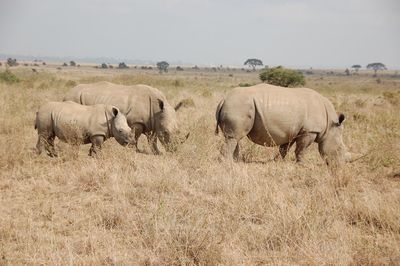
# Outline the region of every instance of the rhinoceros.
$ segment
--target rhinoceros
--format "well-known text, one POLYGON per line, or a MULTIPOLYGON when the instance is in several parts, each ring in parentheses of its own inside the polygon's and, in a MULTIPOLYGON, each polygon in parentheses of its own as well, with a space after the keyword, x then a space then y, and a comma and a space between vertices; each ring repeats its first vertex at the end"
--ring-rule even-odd
POLYGON ((56 137, 65 142, 75 144, 92 144, 89 154, 91 156, 95 155, 101 150, 101 146, 104 141, 110 137, 114 137, 118 143, 124 146, 131 142, 133 137, 125 116, 120 111, 117 107, 109 105, 100 104, 92 106, 84 106, 70 101, 65 102, 49 102, 40 107, 36 114, 35 127, 38 130, 37 153, 41 154, 45 148, 49 156, 56 158, 57 154, 54 148, 54 141, 56 137))
POLYGON ((318 143, 320 155, 328 162, 342 162, 349 157, 342 139, 343 123, 346 117, 342 114, 337 114, 331 102, 326 98, 312 89, 304 88, 287 88, 265 84, 260 84, 255 86, 234 88, 219 104, 216 111, 216 135, 220 127, 226 140, 225 157, 237 160, 239 153, 239 141, 246 136, 254 143, 269 147, 278 145, 281 158, 285 157, 292 144, 296 143, 295 153, 297 162, 302 162, 305 150, 314 142, 318 143))
POLYGON ((152 150, 153 154, 161 154, 157 144, 157 137, 165 147, 167 151, 174 151, 178 143, 185 141, 179 132, 176 111, 183 105, 180 103, 174 108, 168 103, 163 93, 157 89, 146 85, 136 85, 128 86, 115 84, 105 81, 89 84, 81 84, 71 89, 69 93, 64 97, 64 101, 73 101, 85 105, 91 105, 101 103, 114 105, 119 108, 122 113, 126 115, 128 124, 131 128, 135 136, 133 144, 138 152, 137 142, 141 134, 145 134, 152 150))

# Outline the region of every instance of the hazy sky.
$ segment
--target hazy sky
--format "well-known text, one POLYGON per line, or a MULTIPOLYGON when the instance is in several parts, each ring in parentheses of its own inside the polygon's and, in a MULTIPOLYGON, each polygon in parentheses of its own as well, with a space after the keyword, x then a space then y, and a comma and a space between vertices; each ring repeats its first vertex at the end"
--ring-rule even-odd
POLYGON ((195 64, 218 65, 242 65, 247 58, 259 58, 267 65, 282 65, 290 67, 348 67, 354 64, 365 65, 372 62, 382 62, 390 68, 400 69, 400 0, 339 0, 335 1, 311 0, 141 0, 0 0, 0 53, 41 56, 104 57, 127 59, 181 61, 195 64))

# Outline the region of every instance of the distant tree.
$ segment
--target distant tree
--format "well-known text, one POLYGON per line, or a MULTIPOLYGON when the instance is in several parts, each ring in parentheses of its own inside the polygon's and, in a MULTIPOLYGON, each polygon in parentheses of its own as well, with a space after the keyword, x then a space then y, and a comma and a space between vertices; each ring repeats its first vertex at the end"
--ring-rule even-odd
POLYGON ((267 82, 269 84, 285 87, 290 87, 301 86, 305 85, 305 80, 304 75, 300 72, 295 70, 287 69, 284 68, 280 66, 272 68, 270 68, 260 73, 260 78, 263 82, 267 82))
POLYGON ((46 65, 46 62, 42 62, 42 65, 46 65))
POLYGON ((177 71, 184 71, 184 69, 182 67, 178 66, 176 68, 177 71))
POLYGON ((366 68, 369 69, 375 70, 374 71, 374 77, 378 76, 377 75, 377 71, 380 70, 385 70, 387 69, 385 65, 383 63, 375 62, 377 63, 372 63, 368 64, 366 68))
POLYGON ((121 69, 125 69, 129 68, 124 62, 120 62, 122 63, 119 63, 118 68, 121 69))
POLYGON ((357 65, 352 65, 351 68, 352 68, 356 71, 354 72, 358 72, 361 67, 361 65, 355 64, 357 65))
POLYGON ((162 62, 157 62, 157 68, 158 68, 160 73, 164 72, 168 72, 169 63, 165 61, 160 61, 162 62))
POLYGON ((68 64, 64 62, 62 66, 66 67, 67 65, 68 67, 68 64))
POLYGON ((113 66, 113 65, 112 66, 111 64, 107 66, 111 69, 115 68, 113 66))
POLYGON ((347 68, 346 67, 345 73, 348 77, 350 74, 350 70, 347 68))
POLYGON ((16 59, 8 58, 7 61, 6 65, 11 66, 9 67, 17 66, 19 65, 16 59))
POLYGON ((107 69, 108 67, 106 63, 102 63, 101 66, 102 69, 107 69))
POLYGON ((70 61, 70 66, 71 66, 75 67, 76 65, 77 64, 73 61, 70 61))
POLYGON ((199 70, 199 68, 196 64, 193 68, 192 66, 192 69, 197 70, 199 70))
POLYGON ((250 59, 247 59, 244 63, 244 65, 248 65, 253 68, 253 72, 254 70, 255 72, 256 66, 263 66, 263 62, 261 60, 254 58, 250 59))

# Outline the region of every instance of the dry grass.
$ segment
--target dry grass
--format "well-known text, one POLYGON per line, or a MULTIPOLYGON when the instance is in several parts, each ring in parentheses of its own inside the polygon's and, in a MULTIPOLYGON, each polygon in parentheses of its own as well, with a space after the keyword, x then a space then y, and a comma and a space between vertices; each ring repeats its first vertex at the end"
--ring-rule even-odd
MULTIPOLYGON (((23 68, 13 70, 22 81, 17 84, 8 85, 0 83, 0 211, 0 265, 37 264, 183 265, 257 265, 265 264, 400 265, 400 152, 399 79, 382 77, 379 84, 370 76, 330 77, 315 75, 307 79, 308 86, 317 89, 333 101, 338 110, 348 115, 344 139, 352 153, 364 156, 333 174, 325 167, 314 146, 309 150, 305 166, 295 165, 292 152, 286 161, 271 161, 278 149, 258 147, 246 140, 242 144, 242 152, 245 162, 235 164, 219 163, 217 159, 223 140, 213 134, 215 126, 214 115, 216 104, 229 89, 241 83, 257 83, 257 74, 231 71, 213 73, 188 71, 160 75, 139 70, 98 70, 86 67, 60 71, 48 66, 37 74, 23 68), (136 154, 131 150, 120 146, 113 140, 106 142, 101 157, 94 159, 87 156, 89 145, 76 148, 58 142, 57 147, 61 153, 59 158, 36 156, 33 149, 38 136, 33 128, 34 115, 39 105, 50 100, 60 100, 64 92, 76 83, 105 80, 125 84, 144 83, 161 88, 174 105, 183 99, 189 99, 194 103, 182 108, 179 114, 183 129, 191 131, 191 136, 178 152, 159 156, 136 154)), ((148 150, 147 144, 141 139, 141 148, 148 150)))

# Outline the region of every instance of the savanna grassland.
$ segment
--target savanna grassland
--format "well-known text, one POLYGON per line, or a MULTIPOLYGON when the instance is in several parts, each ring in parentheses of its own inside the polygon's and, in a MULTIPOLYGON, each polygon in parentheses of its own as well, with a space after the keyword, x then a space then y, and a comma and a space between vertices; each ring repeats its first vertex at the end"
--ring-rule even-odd
POLYGON ((224 69, 216 72, 203 70, 170 71, 161 75, 155 70, 130 69, 126 70, 109 69, 103 70, 86 66, 57 69, 53 66, 37 67, 37 74, 28 67, 14 67, 10 69, 18 78, 20 82, 10 83, 0 81, 0 265, 63 265, 67 264, 88 265, 255 265, 273 264, 340 265, 400 265, 400 76, 387 72, 374 77, 369 73, 348 76, 327 74, 323 70, 307 76, 307 87, 315 89, 330 99, 338 112, 346 113, 344 140, 355 161, 335 171, 329 170, 319 156, 316 145, 311 146, 306 155, 306 164, 295 165, 293 149, 286 160, 273 161, 278 149, 257 146, 245 139, 241 144, 242 161, 238 163, 218 162, 219 152, 223 144, 223 137, 214 135, 216 105, 229 90, 241 83, 259 84, 258 73, 224 69), (144 153, 134 153, 132 149, 122 147, 114 140, 108 140, 103 147, 102 155, 95 159, 88 156, 89 144, 77 148, 57 141, 56 147, 61 155, 57 158, 35 155, 37 134, 34 128, 35 113, 40 105, 51 100, 62 100, 63 94, 76 84, 103 80, 124 84, 147 84, 162 90, 173 105, 185 99, 186 104, 177 115, 184 131, 191 131, 190 137, 177 152, 156 156, 148 154, 150 150, 143 136, 138 144, 144 153))

